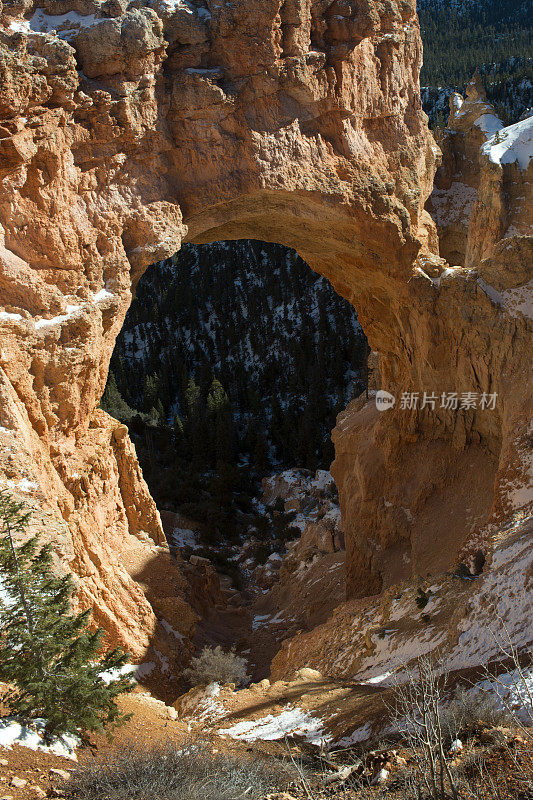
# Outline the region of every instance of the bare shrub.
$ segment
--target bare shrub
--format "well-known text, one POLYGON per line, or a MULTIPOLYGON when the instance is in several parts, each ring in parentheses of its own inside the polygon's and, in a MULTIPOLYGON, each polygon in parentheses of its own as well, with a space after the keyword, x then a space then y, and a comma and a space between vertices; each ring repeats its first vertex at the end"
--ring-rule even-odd
POLYGON ((484 671, 489 686, 489 691, 495 694, 500 704, 508 714, 516 726, 520 728, 523 736, 533 745, 533 654, 531 650, 521 656, 502 618, 498 616, 499 627, 493 634, 493 638, 502 657, 502 662, 511 665, 507 674, 498 675, 486 665, 484 671))
POLYGON ((473 690, 457 689, 449 703, 444 705, 446 674, 438 674, 429 656, 418 659, 416 670, 405 683, 395 687, 393 710, 397 729, 413 752, 409 767, 402 776, 402 797, 429 800, 480 800, 531 800, 533 796, 533 760, 531 724, 533 720, 533 689, 531 683, 531 666, 526 668, 503 623, 499 647, 508 671, 498 674, 484 666, 485 680, 473 690), (489 728, 505 724, 522 734, 514 738, 502 731, 491 746, 489 737, 485 747, 472 747, 458 760, 456 755, 461 745, 451 752, 450 743, 461 735, 477 732, 479 728, 489 728))
POLYGON ((238 686, 245 684, 249 679, 246 660, 232 652, 223 651, 220 645, 214 648, 206 646, 198 657, 193 658, 189 668, 184 671, 184 678, 194 685, 215 682, 224 684, 233 683, 238 686))
POLYGON ((413 761, 414 767, 406 777, 405 796, 420 797, 425 796, 434 800, 446 800, 450 797, 458 800, 459 796, 455 781, 446 758, 445 747, 445 736, 442 720, 442 710, 445 679, 438 676, 430 657, 420 657, 417 661, 417 668, 406 683, 397 686, 394 691, 394 713, 397 729, 406 740, 413 751, 413 761))
POLYGON ((441 711, 441 719, 442 729, 448 744, 461 736, 467 735, 482 727, 491 727, 510 724, 512 720, 511 716, 506 710, 502 708, 497 696, 486 692, 467 690, 463 687, 457 687, 454 692, 450 701, 441 711))
POLYGON ((180 748, 170 744, 150 749, 125 748, 110 755, 106 760, 94 761, 80 767, 74 772, 63 790, 66 797, 81 800, 162 800, 257 800, 286 783, 282 769, 276 762, 268 763, 256 757, 252 760, 241 756, 214 754, 209 743, 188 743, 180 748))

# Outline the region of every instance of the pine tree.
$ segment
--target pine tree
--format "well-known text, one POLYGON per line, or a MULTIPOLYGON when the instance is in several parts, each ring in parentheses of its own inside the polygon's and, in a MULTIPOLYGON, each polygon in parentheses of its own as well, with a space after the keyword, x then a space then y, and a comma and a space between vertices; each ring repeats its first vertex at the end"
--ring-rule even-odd
POLYGON ((231 461, 233 456, 233 449, 234 437, 233 424, 230 401, 221 383, 217 379, 213 379, 207 399, 207 411, 210 427, 211 448, 216 460, 231 461))
POLYGON ((126 676, 106 683, 100 674, 111 669, 119 671, 129 660, 118 648, 101 655, 102 630, 88 627, 90 611, 74 614, 71 607, 74 585, 71 576, 57 577, 52 570, 52 552, 49 545, 42 545, 36 536, 26 538, 30 514, 5 491, 0 491, 0 670, 0 679, 14 685, 5 699, 11 712, 26 721, 44 718, 46 722, 45 732, 48 737, 67 732, 87 733, 124 720, 115 702, 117 695, 132 688, 132 680, 126 676))

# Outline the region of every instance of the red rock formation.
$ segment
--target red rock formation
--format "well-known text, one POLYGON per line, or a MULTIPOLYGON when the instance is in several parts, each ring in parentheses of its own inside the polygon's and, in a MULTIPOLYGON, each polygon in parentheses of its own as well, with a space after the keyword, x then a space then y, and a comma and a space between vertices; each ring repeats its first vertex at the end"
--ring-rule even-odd
MULTIPOLYGON (((112 638, 140 654, 156 631, 158 616, 134 570, 123 567, 130 547, 154 558, 163 539, 160 523, 124 429, 97 409, 114 343, 138 279, 148 265, 177 251, 182 240, 202 242, 239 236, 277 241, 292 246, 356 306, 372 346, 379 352, 383 386, 391 390, 499 390, 498 407, 492 414, 389 412, 376 421, 368 409, 338 427, 336 468, 348 541, 349 593, 378 589, 387 578, 387 562, 411 551, 413 535, 400 513, 387 512, 385 503, 411 508, 423 549, 441 548, 431 509, 445 507, 454 515, 472 459, 487 460, 482 517, 490 513, 494 477, 507 475, 511 439, 523 435, 526 322, 494 303, 471 275, 460 271, 436 281, 446 264, 436 256, 435 228, 424 206, 431 187, 436 153, 420 104, 418 78, 421 50, 414 0, 251 0, 229 3, 194 0, 172 5, 156 0, 147 7, 118 0, 70 2, 66 0, 10 1, 0 17, 0 378, 1 472, 46 514, 62 555, 79 577, 81 601, 92 604, 112 638), (368 417, 373 426, 363 436, 366 452, 354 432, 368 417), (444 462, 456 469, 451 481, 444 462)), ((464 519, 454 527, 453 547, 471 528, 464 519)), ((189 633, 192 618, 185 614, 179 633, 189 633)))

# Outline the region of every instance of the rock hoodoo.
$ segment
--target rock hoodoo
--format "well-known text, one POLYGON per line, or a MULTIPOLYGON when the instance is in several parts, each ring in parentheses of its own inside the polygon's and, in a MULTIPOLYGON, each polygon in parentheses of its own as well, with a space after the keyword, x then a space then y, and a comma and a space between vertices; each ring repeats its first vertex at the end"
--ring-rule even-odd
MULTIPOLYGON (((458 551, 489 522, 510 516, 524 502, 520 488, 527 485, 527 422, 531 396, 526 383, 532 319, 510 297, 529 277, 501 260, 502 246, 496 240, 454 270, 439 257, 435 226, 424 207, 430 191, 438 152, 429 133, 419 99, 420 38, 414 0, 281 0, 150 2, 43 0, 8 0, 0 16, 0 473, 3 483, 32 502, 60 554, 79 578, 81 602, 92 605, 111 638, 141 656, 154 639, 164 660, 164 640, 189 636, 195 617, 182 573, 169 563, 169 597, 182 597, 182 603, 153 603, 152 562, 167 559, 159 516, 139 470, 134 450, 125 429, 97 408, 105 383, 110 356, 137 281, 148 265, 177 251, 182 241, 204 242, 241 237, 278 241, 293 247, 355 305, 373 350, 378 351, 382 387, 399 397, 395 408, 380 415, 374 404, 351 406, 337 425, 334 473, 339 488, 347 549, 348 593, 367 594, 414 570, 431 570, 452 562, 458 551), (495 409, 399 408, 401 392, 453 392, 497 393, 495 409), (498 296, 487 286, 498 271, 498 296)), ((508 164, 493 163, 488 152, 487 185, 505 183, 508 164)), ((525 237, 508 227, 505 247, 518 254, 525 237)), ((525 182, 531 169, 520 163, 515 175, 525 182)))

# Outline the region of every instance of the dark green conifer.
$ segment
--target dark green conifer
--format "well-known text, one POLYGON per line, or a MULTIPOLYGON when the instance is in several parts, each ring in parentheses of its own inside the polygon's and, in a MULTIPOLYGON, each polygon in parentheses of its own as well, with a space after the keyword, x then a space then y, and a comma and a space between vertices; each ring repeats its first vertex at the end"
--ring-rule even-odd
POLYGON ((90 610, 75 614, 72 609, 73 582, 71 576, 56 576, 52 569, 52 551, 50 546, 41 544, 36 536, 26 536, 30 513, 4 490, 0 492, 0 679, 13 685, 4 700, 11 712, 24 721, 45 719, 47 736, 76 731, 84 734, 125 720, 114 701, 119 694, 132 688, 132 680, 124 676, 106 683, 100 675, 112 669, 118 677, 129 659, 118 649, 102 654, 102 630, 89 627, 90 610))

